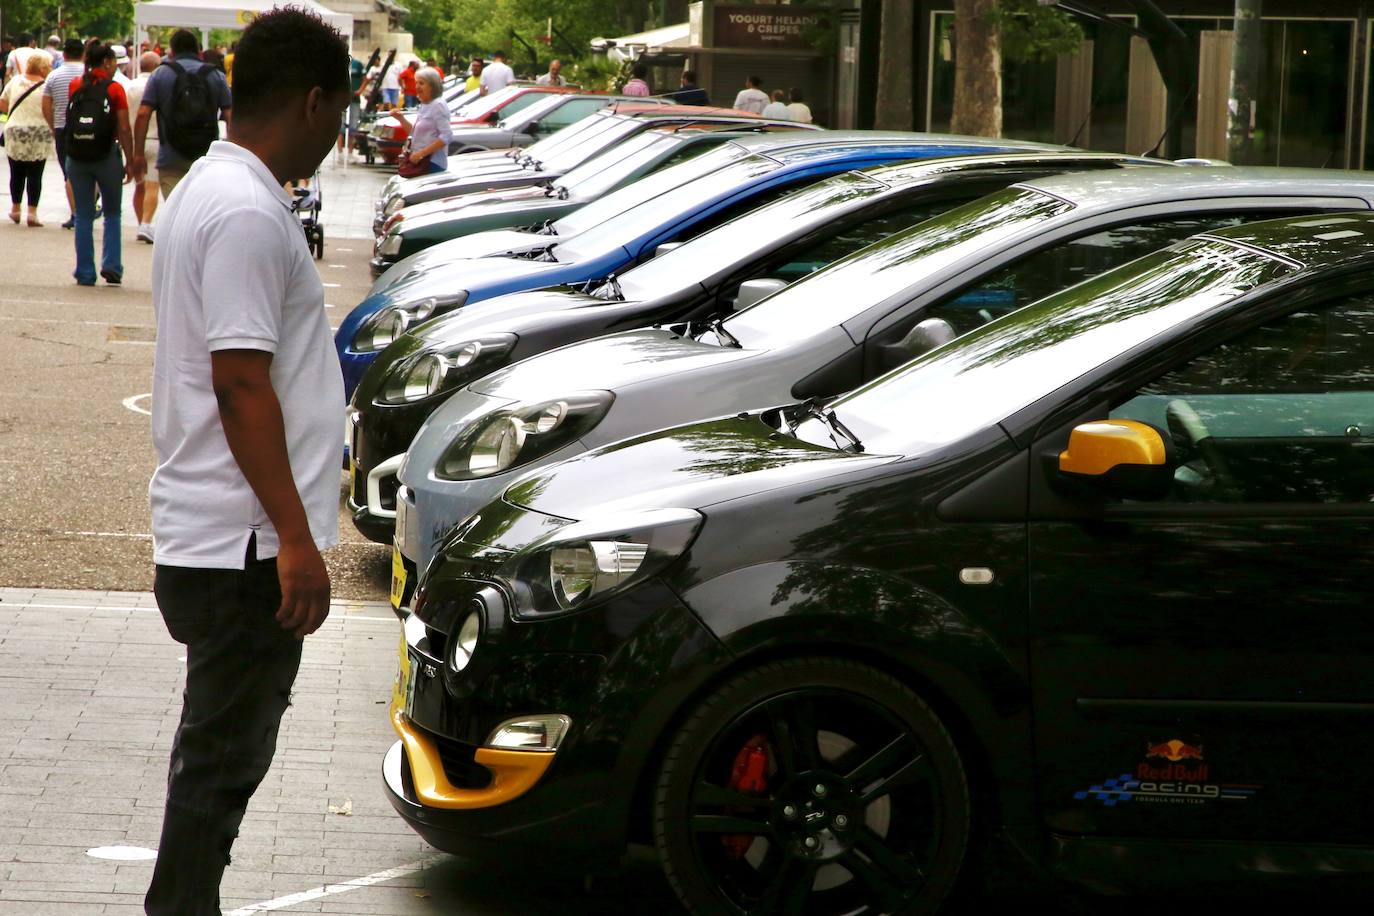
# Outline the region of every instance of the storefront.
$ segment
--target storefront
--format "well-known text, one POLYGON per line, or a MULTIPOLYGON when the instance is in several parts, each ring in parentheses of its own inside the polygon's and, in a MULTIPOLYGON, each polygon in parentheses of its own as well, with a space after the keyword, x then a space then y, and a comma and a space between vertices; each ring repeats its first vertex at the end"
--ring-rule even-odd
MULTIPOLYGON (((1260 80, 1253 114, 1254 140, 1250 164, 1361 168, 1374 153, 1367 141, 1369 53, 1374 3, 1357 1, 1308 3, 1264 2, 1260 80)), ((1168 122, 1163 83, 1145 41, 1124 27, 1084 21, 1085 40, 1078 53, 1039 63, 1005 63, 1003 71, 1004 136, 1136 153, 1156 148, 1168 122)), ((1184 99, 1177 121, 1183 154, 1227 158, 1226 132, 1233 33, 1231 2, 1157 2, 1189 38, 1196 86, 1184 99)), ((952 111, 954 72, 952 3, 926 0, 918 8, 917 126, 936 131, 948 130, 952 111)), ((1128 27, 1136 21, 1123 3, 1094 3, 1128 27)))

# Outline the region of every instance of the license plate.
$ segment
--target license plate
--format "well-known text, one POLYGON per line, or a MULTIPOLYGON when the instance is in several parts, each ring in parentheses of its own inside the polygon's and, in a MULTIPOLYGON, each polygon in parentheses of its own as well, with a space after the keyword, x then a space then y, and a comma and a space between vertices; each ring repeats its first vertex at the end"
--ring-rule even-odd
POLYGON ((406 571, 400 551, 393 546, 392 563, 392 575, 390 597, 391 604, 396 610, 400 608, 404 594, 406 582, 406 571))
POLYGON ((410 658, 404 632, 404 626, 402 626, 399 648, 399 664, 397 674, 393 686, 393 706, 400 709, 408 718, 412 715, 415 689, 415 670, 410 658))

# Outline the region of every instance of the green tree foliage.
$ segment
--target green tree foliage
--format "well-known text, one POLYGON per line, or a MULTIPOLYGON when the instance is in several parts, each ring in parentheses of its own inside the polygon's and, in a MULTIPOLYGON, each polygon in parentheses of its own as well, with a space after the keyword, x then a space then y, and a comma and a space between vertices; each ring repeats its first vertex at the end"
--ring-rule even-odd
POLYGON ((995 26, 1000 29, 1002 54, 1008 61, 1019 62, 1051 60, 1061 53, 1074 53, 1084 37, 1080 24, 1070 16, 1057 8, 1041 6, 1034 0, 1000 0, 990 18, 995 26))
POLYGON ((6 35, 28 32, 37 36, 40 46, 51 33, 64 37, 99 37, 111 40, 121 40, 133 33, 133 0, 65 0, 60 5, 50 0, 0 0, 0 27, 6 35))

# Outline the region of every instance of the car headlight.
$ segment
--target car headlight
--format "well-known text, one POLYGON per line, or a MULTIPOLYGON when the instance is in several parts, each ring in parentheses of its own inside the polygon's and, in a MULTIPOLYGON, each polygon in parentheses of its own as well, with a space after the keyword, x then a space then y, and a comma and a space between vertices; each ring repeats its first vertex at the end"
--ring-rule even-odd
POLYGON ((384 240, 379 250, 380 254, 385 257, 394 257, 400 253, 402 246, 402 238, 400 234, 396 232, 392 232, 384 240))
POLYGON ((457 438, 440 459, 436 471, 442 479, 465 480, 488 477, 530 462, 553 452, 590 431, 605 416, 614 398, 609 391, 580 392, 560 399, 503 409, 471 427, 457 438))
POLYGON ((354 352, 376 352, 386 348, 409 328, 424 321, 436 313, 459 307, 466 301, 467 291, 461 291, 457 294, 443 297, 427 297, 408 303, 391 305, 379 310, 363 322, 355 333, 351 347, 354 352))
POLYGON ((399 362, 392 368, 382 388, 381 402, 391 404, 402 404, 423 400, 443 391, 450 390, 491 372, 514 347, 518 338, 513 334, 501 334, 470 341, 438 351, 429 350, 399 362))
POLYGON ((405 206, 405 202, 403 197, 398 196, 391 199, 387 204, 383 212, 385 216, 389 217, 399 212, 405 206))
POLYGON ((470 611, 453 639, 449 659, 450 666, 455 673, 464 670, 471 661, 481 636, 482 624, 481 614, 477 611, 470 611))
POLYGON ((705 518, 699 512, 686 509, 655 509, 571 524, 557 530, 521 550, 504 563, 496 575, 508 584, 515 599, 514 615, 518 618, 546 617, 578 610, 659 572, 687 550, 705 518))

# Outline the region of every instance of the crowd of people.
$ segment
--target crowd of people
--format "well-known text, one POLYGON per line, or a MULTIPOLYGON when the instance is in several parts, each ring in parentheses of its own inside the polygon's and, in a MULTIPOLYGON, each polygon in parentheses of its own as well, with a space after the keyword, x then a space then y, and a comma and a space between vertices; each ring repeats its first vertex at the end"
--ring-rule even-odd
POLYGON ((121 235, 123 185, 132 185, 131 203, 139 224, 137 239, 153 243, 153 219, 160 198, 168 197, 194 161, 204 155, 230 116, 231 96, 224 55, 209 49, 202 53, 196 33, 181 28, 172 34, 166 55, 158 44, 146 44, 134 68, 127 44, 53 36, 42 50, 27 34, 5 42, 0 108, 6 126, 1 136, 9 166, 12 223, 42 228, 38 212, 44 172, 51 152, 63 174, 70 215, 61 226, 74 231, 76 283, 93 286, 98 276, 117 286, 123 275, 121 235), (104 217, 100 263, 97 270, 94 247, 94 223, 104 217))

